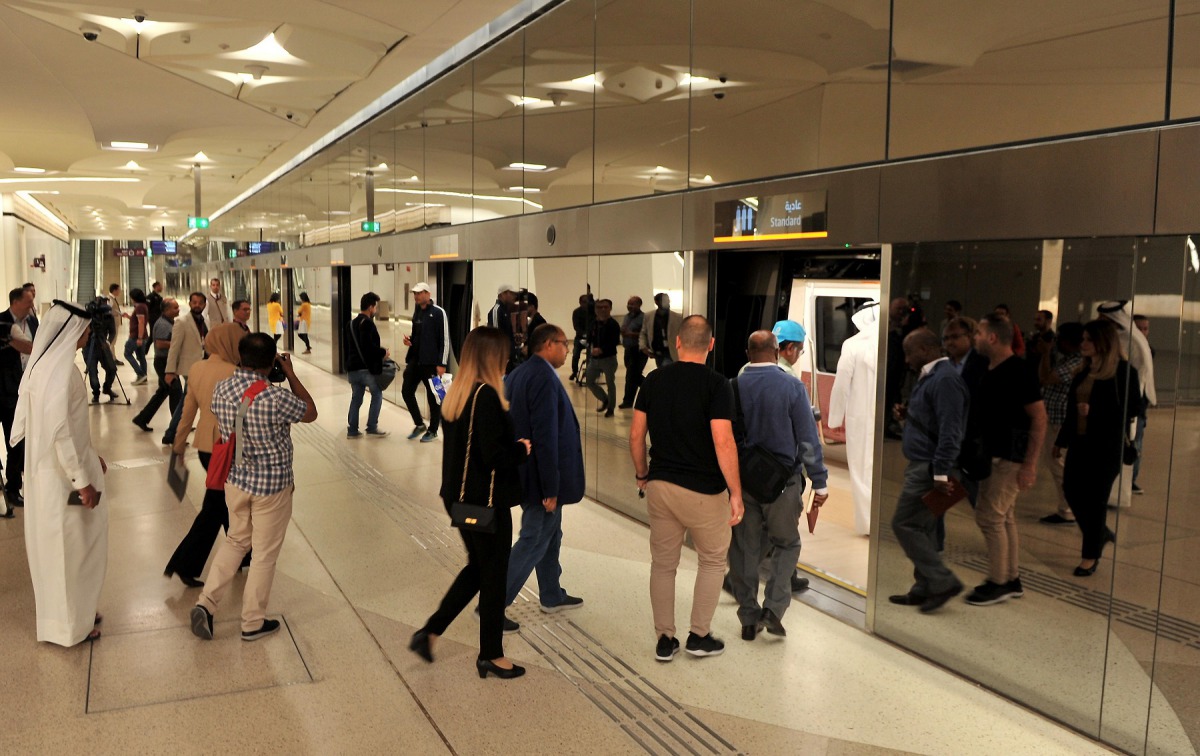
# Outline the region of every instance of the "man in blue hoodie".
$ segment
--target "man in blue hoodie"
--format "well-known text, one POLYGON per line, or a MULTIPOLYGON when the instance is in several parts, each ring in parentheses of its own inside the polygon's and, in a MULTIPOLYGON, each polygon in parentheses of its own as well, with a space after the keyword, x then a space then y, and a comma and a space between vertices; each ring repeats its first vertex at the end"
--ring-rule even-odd
POLYGON ((738 603, 743 640, 753 640, 762 627, 773 635, 787 635, 781 621, 792 599, 791 581, 801 548, 799 518, 803 511, 804 471, 814 486, 814 506, 821 506, 828 498, 828 472, 823 463, 823 456, 811 404, 804 384, 778 366, 779 350, 775 335, 769 331, 756 331, 749 337, 747 352, 750 363, 734 382, 739 428, 738 447, 758 446, 770 452, 794 472, 782 494, 772 502, 758 501, 744 492, 745 518, 733 528, 733 538, 729 552, 731 588, 738 603), (766 536, 774 548, 770 560, 770 572, 762 607, 758 601, 759 571, 765 522, 766 536))
POLYGON ((936 531, 937 519, 921 498, 935 488, 944 493, 951 491, 950 473, 956 469, 965 429, 969 402, 968 388, 950 361, 942 355, 940 338, 931 331, 923 328, 911 332, 902 342, 907 365, 920 373, 907 406, 897 405, 893 410, 896 418, 904 421, 902 451, 908 462, 892 525, 897 539, 914 566, 915 583, 906 594, 893 595, 888 598, 894 604, 916 606, 924 613, 935 611, 963 590, 963 583, 944 563, 938 550, 936 531))

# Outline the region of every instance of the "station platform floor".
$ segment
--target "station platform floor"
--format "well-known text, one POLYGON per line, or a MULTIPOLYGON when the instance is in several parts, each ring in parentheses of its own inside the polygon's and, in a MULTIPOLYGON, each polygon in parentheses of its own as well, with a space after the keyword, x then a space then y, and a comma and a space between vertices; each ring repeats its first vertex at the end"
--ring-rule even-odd
MULTIPOLYGON (((0 669, 6 713, 0 725, 0 753, 209 753, 235 750, 254 753, 787 754, 1056 754, 1109 753, 1108 749, 867 633, 797 602, 784 618, 789 635, 741 642, 733 601, 723 595, 713 629, 728 644, 723 656, 657 663, 648 594, 649 554, 646 526, 588 500, 569 508, 564 519, 563 585, 586 601, 580 609, 551 616, 540 612, 533 580, 510 611, 522 630, 505 638, 506 653, 530 672, 516 681, 480 680, 476 674, 477 625, 470 613, 459 617, 436 648, 436 663, 428 665, 406 648, 410 635, 434 609, 465 555, 437 497, 442 444, 405 440, 412 423, 401 408, 385 402, 380 425, 393 433, 386 439, 346 440, 345 419, 350 390, 343 379, 303 363, 297 370, 319 404, 319 420, 294 429, 296 488, 293 518, 276 573, 269 614, 285 624, 281 633, 253 644, 238 640, 238 616, 244 577, 239 577, 216 615, 216 640, 204 643, 190 634, 188 614, 199 594, 161 571, 199 508, 204 475, 193 453, 187 496, 178 501, 164 480, 168 450, 159 445, 165 407, 145 434, 129 422, 155 386, 130 387, 131 369, 120 369, 134 408, 118 404, 91 407, 93 440, 109 464, 104 505, 111 508, 102 639, 70 648, 37 643, 21 511, 0 523, 0 669)), ((679 622, 685 628, 696 559, 686 552, 679 574, 679 622)))

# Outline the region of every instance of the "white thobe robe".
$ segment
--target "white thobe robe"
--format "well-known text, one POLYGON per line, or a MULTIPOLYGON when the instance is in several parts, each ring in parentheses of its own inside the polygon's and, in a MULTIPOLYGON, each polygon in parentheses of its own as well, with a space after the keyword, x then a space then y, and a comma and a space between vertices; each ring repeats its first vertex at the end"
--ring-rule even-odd
MULTIPOLYGON (((26 547, 34 589, 37 623, 37 639, 70 647, 84 640, 93 627, 107 566, 108 501, 91 510, 66 503, 71 492, 92 485, 100 492, 105 487, 99 458, 91 445, 86 387, 79 371, 72 369, 67 377, 68 392, 55 400, 66 402, 66 421, 52 426, 32 420, 26 437, 25 512, 26 547)), ((31 398, 34 407, 42 406, 44 386, 33 386, 31 398)))
POLYGON ((854 314, 853 319, 860 332, 843 342, 831 395, 828 422, 830 428, 845 427, 847 457, 853 498, 856 532, 865 535, 870 532, 876 392, 876 370, 878 355, 878 326, 871 309, 854 314))

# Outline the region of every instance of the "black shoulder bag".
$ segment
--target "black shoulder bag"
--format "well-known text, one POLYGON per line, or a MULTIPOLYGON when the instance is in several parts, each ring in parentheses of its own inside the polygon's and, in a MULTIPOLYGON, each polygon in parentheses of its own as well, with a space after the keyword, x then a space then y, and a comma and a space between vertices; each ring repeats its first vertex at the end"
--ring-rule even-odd
POLYGON ((493 506, 495 471, 491 471, 487 504, 469 503, 465 501, 466 487, 473 431, 473 423, 479 392, 483 387, 482 383, 475 391, 473 398, 468 429, 468 438, 459 499, 451 504, 450 511, 452 526, 460 529, 486 533, 496 533, 495 510, 493 506))
MULTIPOLYGON (((791 469, 785 465, 770 451, 757 444, 738 444, 739 470, 743 491, 760 504, 768 504, 774 502, 784 491, 793 474, 791 469)), ((738 378, 733 378, 731 382, 735 398, 736 419, 740 432, 735 433, 735 440, 740 434, 744 441, 746 425, 738 385, 738 378)))
MULTIPOLYGON (((382 363, 382 372, 375 376, 376 384, 380 391, 385 391, 393 382, 399 370, 398 364, 388 356, 382 363)), ((352 320, 349 327, 353 342, 365 369, 368 364, 362 351, 357 338, 356 328, 352 320)))

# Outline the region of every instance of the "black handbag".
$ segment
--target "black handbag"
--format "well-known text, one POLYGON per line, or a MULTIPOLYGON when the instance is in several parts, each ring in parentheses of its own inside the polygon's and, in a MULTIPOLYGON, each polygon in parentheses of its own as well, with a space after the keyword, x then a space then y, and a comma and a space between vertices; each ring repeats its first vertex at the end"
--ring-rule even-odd
MULTIPOLYGON (((383 360, 381 373, 374 376, 377 386, 380 391, 385 391, 394 381, 399 371, 399 365, 389 357, 383 360)), ((352 323, 350 327, 350 331, 357 351, 365 367, 367 363, 359 345, 355 328, 352 323)))
POLYGON ((457 501, 451 503, 450 512, 452 527, 484 533, 496 533, 495 510, 493 506, 495 471, 491 472, 487 505, 465 502, 465 494, 473 431, 473 424, 478 395, 483 387, 482 383, 476 390, 472 400, 472 406, 468 429, 468 437, 460 495, 457 501))
MULTIPOLYGON (((738 449, 740 478, 743 491, 760 504, 769 504, 780 498, 793 474, 791 468, 784 464, 770 451, 757 444, 749 445, 738 444, 738 449)), ((736 377, 731 382, 735 398, 736 417, 740 432, 734 436, 745 434, 745 421, 736 377)))

